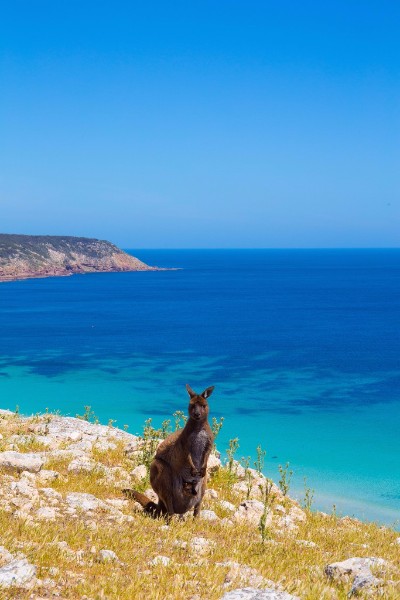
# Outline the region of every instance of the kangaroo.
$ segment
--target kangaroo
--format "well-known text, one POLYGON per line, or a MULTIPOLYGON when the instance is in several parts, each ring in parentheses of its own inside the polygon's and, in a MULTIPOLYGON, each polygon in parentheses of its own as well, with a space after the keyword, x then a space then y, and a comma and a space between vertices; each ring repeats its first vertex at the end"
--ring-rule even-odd
POLYGON ((170 517, 175 514, 183 514, 194 508, 194 517, 198 516, 206 487, 206 473, 207 463, 213 444, 214 438, 208 421, 209 407, 207 401, 215 386, 207 388, 201 395, 196 394, 187 384, 186 386, 190 399, 188 411, 189 417, 184 428, 177 431, 168 436, 159 446, 150 468, 150 482, 159 499, 158 504, 154 503, 145 495, 134 490, 122 490, 125 494, 139 502, 147 513, 154 517, 165 516, 170 517))

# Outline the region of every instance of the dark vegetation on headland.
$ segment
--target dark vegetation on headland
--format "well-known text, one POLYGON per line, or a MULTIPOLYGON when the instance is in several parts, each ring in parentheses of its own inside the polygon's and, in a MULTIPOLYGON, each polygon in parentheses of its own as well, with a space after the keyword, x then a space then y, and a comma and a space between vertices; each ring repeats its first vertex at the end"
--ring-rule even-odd
POLYGON ((90 238, 67 236, 38 236, 11 234, 0 234, 0 281, 9 281, 30 278, 70 275, 76 273, 155 270, 136 258, 124 252, 113 244, 107 241, 90 238))

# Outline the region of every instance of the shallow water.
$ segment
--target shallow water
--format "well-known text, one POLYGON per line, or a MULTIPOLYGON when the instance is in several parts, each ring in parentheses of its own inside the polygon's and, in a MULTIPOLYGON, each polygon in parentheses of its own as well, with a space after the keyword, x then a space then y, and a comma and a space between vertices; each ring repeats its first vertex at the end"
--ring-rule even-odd
POLYGON ((392 524, 398 517, 400 505, 400 371, 399 366, 400 250, 285 250, 151 251, 131 251, 150 265, 183 267, 176 271, 98 274, 7 283, 0 286, 0 379, 1 407, 14 409, 17 404, 24 413, 55 409, 70 415, 82 414, 87 404, 103 422, 116 418, 118 426, 128 425, 132 433, 140 432, 143 421, 150 416, 156 424, 188 405, 184 385, 188 382, 197 392, 214 383, 216 389, 210 400, 212 415, 226 418, 217 444, 222 451, 236 435, 241 440, 237 457, 251 455, 254 461, 256 446, 261 443, 268 453, 264 471, 278 480, 278 465, 289 461, 294 473, 291 489, 302 498, 305 477, 315 492, 315 506, 331 512, 334 502, 340 511, 392 524))

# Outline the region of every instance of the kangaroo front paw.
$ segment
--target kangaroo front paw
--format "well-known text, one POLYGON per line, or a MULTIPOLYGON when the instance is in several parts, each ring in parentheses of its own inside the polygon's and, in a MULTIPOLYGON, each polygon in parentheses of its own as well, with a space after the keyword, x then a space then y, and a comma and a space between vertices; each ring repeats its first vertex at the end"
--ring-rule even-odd
POLYGON ((206 467, 202 467, 199 471, 200 478, 201 477, 205 477, 207 471, 206 467))
POLYGON ((196 468, 192 467, 191 470, 191 476, 194 477, 198 476, 199 475, 199 471, 196 468))

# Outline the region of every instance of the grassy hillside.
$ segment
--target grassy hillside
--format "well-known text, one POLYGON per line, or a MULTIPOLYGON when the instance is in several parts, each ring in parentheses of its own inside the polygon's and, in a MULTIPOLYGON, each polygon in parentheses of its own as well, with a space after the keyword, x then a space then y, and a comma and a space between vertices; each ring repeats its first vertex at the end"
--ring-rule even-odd
MULTIPOLYGON (((303 600, 345 600, 353 584, 354 574, 331 580, 324 571, 327 564, 353 557, 381 557, 386 563, 371 570, 380 580, 360 594, 392 600, 400 597, 399 577, 400 561, 398 533, 386 528, 308 510, 290 499, 286 488, 274 484, 247 465, 243 467, 234 461, 222 466, 215 455, 210 462, 209 487, 200 518, 173 519, 170 524, 147 517, 136 503, 125 498, 121 489, 131 486, 144 490, 149 486, 147 467, 161 432, 153 430, 148 421, 143 440, 115 428, 49 414, 25 419, 14 413, 3 412, 0 416, 0 443, 1 485, 0 529, 1 533, 0 567, 13 557, 25 561, 37 570, 24 586, 0 587, 0 600, 60 597, 67 599, 110 599, 129 600, 133 598, 164 599, 218 600, 229 590, 247 586, 285 590, 303 600)), ((88 410, 84 417, 91 418, 88 410)))

